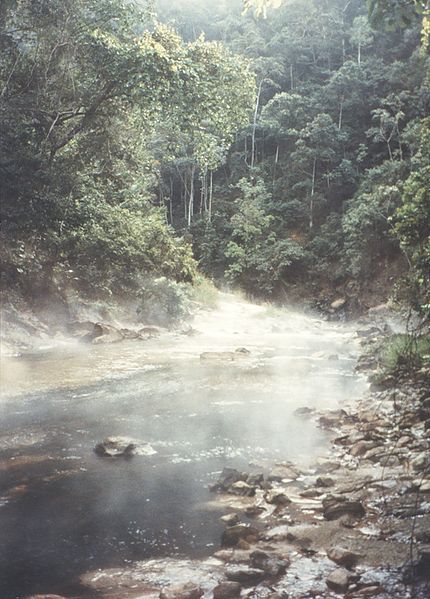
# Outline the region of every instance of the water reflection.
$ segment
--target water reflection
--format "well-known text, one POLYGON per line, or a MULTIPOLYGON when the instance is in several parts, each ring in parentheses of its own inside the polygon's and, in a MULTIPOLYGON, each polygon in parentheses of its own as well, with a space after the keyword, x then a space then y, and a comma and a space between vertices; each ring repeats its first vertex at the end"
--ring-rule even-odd
POLYGON ((9 364, 9 373, 17 363, 17 379, 9 378, 2 406, 0 438, 3 469, 0 490, 5 503, 0 509, 1 538, 0 543, 2 597, 20 597, 29 592, 58 589, 88 569, 165 554, 205 555, 218 545, 221 530, 207 485, 225 464, 249 470, 249 462, 291 460, 305 463, 325 449, 326 439, 311 421, 298 420, 293 413, 298 406, 337 407, 339 402, 361 393, 364 383, 353 374, 352 333, 344 327, 326 324, 296 313, 267 314, 264 308, 226 298, 216 312, 199 315, 194 325, 200 334, 190 338, 172 334, 162 339, 111 346, 75 347, 26 357, 9 364), (158 454, 126 461, 101 460, 92 451, 97 442, 110 435, 123 435, 149 442, 158 454), (199 360, 202 351, 231 351, 240 346, 249 348, 251 355, 233 362, 199 360))

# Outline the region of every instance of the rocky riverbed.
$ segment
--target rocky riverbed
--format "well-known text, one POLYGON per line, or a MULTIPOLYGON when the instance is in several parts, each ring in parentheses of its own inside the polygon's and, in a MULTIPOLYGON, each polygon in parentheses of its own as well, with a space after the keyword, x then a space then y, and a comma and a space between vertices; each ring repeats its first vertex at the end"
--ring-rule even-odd
MULTIPOLYGON (((310 400, 296 407, 291 418, 298 438, 315 427, 329 448, 307 461, 257 456, 244 469, 223 455, 224 470, 215 475, 209 485, 210 502, 220 515, 221 533, 213 554, 195 558, 156 556, 142 560, 134 559, 118 566, 90 569, 80 576, 79 590, 65 594, 69 598, 136 599, 140 597, 159 599, 227 599, 231 597, 304 599, 343 596, 349 599, 367 597, 423 599, 429 597, 430 493, 430 451, 429 372, 422 370, 413 380, 406 377, 392 378, 377 386, 373 384, 358 398, 346 397, 344 402, 327 402, 327 409, 310 400)), ((267 366, 260 358, 254 363, 256 350, 251 343, 233 349, 204 346, 200 352, 201 367, 219 369, 233 368, 257 380, 267 366)), ((355 337, 361 342, 363 353, 357 364, 357 370, 371 377, 377 365, 370 349, 388 328, 373 321, 362 323, 355 337)), ((340 354, 325 350, 312 354, 312 359, 336 366, 340 354)), ((313 375, 308 363, 301 359, 294 362, 295 373, 302 368, 303 382, 313 375)), ((96 459, 113 460, 120 467, 121 453, 115 449, 115 456, 105 452, 96 459)), ((280 358, 265 350, 271 364, 280 358)), ((272 334, 286 336, 288 329, 280 328, 272 334)), ((111 438, 101 447, 111 449, 111 438)), ((257 393, 265 393, 262 385, 257 393)))
POLYGON ((83 578, 84 584, 106 599, 147 597, 189 599, 201 597, 219 599, 234 597, 261 598, 299 598, 344 596, 349 599, 366 597, 395 598, 427 598, 430 593, 430 394, 428 372, 423 370, 413 381, 402 377, 384 389, 372 388, 352 409, 318 412, 304 406, 297 411, 302 419, 313 419, 333 436, 331 454, 304 471, 290 463, 280 463, 267 472, 263 464, 247 472, 226 468, 211 489, 225 508, 222 548, 204 561, 163 560, 138 563, 129 568, 88 573, 83 578))

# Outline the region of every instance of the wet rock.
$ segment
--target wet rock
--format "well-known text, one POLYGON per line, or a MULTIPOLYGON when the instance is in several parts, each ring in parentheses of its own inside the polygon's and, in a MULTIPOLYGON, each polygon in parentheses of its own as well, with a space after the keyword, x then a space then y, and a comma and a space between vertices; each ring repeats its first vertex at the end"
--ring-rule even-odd
POLYGON ((237 545, 240 540, 244 540, 248 542, 255 542, 258 538, 260 533, 258 529, 247 524, 238 524, 231 527, 227 528, 224 532, 222 536, 222 545, 227 546, 233 546, 237 545))
POLYGON ((331 309, 336 311, 341 309, 342 308, 346 305, 346 299, 344 298, 339 298, 330 303, 330 307, 331 309))
POLYGON ((428 452, 422 452, 417 455, 414 458, 411 462, 412 469, 416 472, 419 472, 424 470, 428 467, 430 466, 430 453, 428 452))
POLYGON ((237 482, 241 481, 245 482, 249 474, 240 472, 238 470, 231 468, 224 468, 219 478, 215 484, 210 487, 210 491, 222 491, 227 492, 232 485, 237 482))
POLYGON ((329 588, 337 593, 346 593, 347 590, 351 581, 351 574, 346 570, 342 568, 339 568, 330 573, 326 580, 326 583, 329 588))
POLYGON ((260 550, 254 550, 250 555, 250 563, 252 567, 262 570, 270 576, 276 577, 279 576, 285 572, 290 562, 284 559, 279 559, 276 555, 270 554, 260 550))
POLYGON ((332 461, 323 459, 318 465, 317 468, 317 472, 321 474, 325 474, 333 472, 339 469, 340 468, 340 464, 336 461, 332 461))
POLYGON ((159 595, 160 599, 199 599, 205 594, 201 587, 192 583, 184 583, 186 584, 177 585, 166 588, 161 591, 159 595))
POLYGON ((96 323, 93 330, 91 342, 94 344, 109 344, 119 342, 123 340, 124 338, 121 332, 116 328, 110 325, 103 323, 96 323))
POLYGON ((335 483, 335 482, 332 478, 328 477, 318 477, 316 480, 316 486, 319 487, 327 488, 332 487, 335 483))
POLYGON ((277 464, 275 468, 272 469, 268 476, 268 481, 279 482, 286 480, 293 480, 297 479, 300 473, 293 465, 289 464, 277 464))
POLYGON ((239 523, 240 520, 238 514, 234 513, 230 513, 221 517, 220 520, 227 526, 233 526, 239 523))
POLYGON ((262 506, 257 505, 254 505, 246 507, 245 511, 245 515, 250 518, 254 518, 257 517, 266 511, 266 508, 262 506))
POLYGON ((246 480, 246 483, 251 486, 255 487, 259 487, 263 488, 264 486, 264 475, 261 473, 257 473, 255 474, 249 474, 246 480))
POLYGON ((373 326, 365 329, 361 329, 357 330, 357 336, 361 338, 368 338, 374 336, 379 335, 383 332, 377 327, 373 326))
POLYGON ((370 450, 376 447, 376 443, 375 443, 371 441, 366 441, 362 440, 357 442, 352 446, 350 450, 350 454, 354 457, 358 457, 363 455, 370 450))
POLYGON ((246 563, 249 559, 249 550, 238 549, 236 547, 229 549, 222 549, 214 553, 214 557, 220 561, 227 562, 231 564, 235 564, 246 563))
POLYGON ((339 565, 347 568, 351 568, 355 566, 361 556, 358 554, 343 548, 339 547, 331 547, 327 552, 327 556, 333 561, 339 565))
POLYGON ((240 596, 241 591, 241 587, 240 583, 232 581, 225 581, 220 583, 214 588, 213 593, 213 599, 232 599, 240 596))
POLYGON ((226 569, 226 576, 230 581, 234 581, 246 586, 247 585, 256 584, 262 581, 266 577, 266 573, 262 569, 243 566, 245 567, 230 567, 226 569))
POLYGON ((300 492, 300 497, 307 498, 315 498, 320 496, 324 493, 323 492, 317 489, 314 489, 310 488, 300 492))
POLYGON ((413 481, 413 484, 418 488, 420 493, 430 493, 430 479, 417 479, 413 481))
POLYGON ((157 452, 148 444, 140 444, 135 441, 125 437, 108 437, 95 446, 94 450, 97 455, 101 457, 110 457, 115 458, 119 457, 126 458, 130 458, 136 455, 152 455, 157 452))
POLYGON ((279 490, 274 489, 266 493, 264 497, 267 503, 279 506, 283 506, 291 503, 291 501, 286 494, 279 490))
POLYGON ((307 407, 300 407, 295 410, 293 414, 298 417, 301 418, 306 418, 312 416, 315 412, 315 410, 311 408, 307 407))
POLYGON ((229 492, 236 495, 250 497, 255 495, 256 491, 255 487, 250 485, 244 481, 238 481, 233 483, 229 489, 229 492))
POLYGON ((326 520, 335 520, 346 515, 361 518, 365 515, 365 511, 363 505, 360 501, 350 501, 343 497, 339 497, 327 496, 323 501, 323 515, 326 520))

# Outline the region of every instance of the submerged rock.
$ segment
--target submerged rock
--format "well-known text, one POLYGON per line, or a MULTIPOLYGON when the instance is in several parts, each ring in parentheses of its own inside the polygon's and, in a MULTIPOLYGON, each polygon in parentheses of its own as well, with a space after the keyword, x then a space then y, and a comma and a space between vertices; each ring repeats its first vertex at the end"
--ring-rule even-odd
POLYGON ((116 457, 130 458, 137 455, 144 456, 148 456, 157 453, 149 444, 142 444, 126 437, 108 437, 95 446, 94 451, 99 457, 107 457, 118 458, 116 457))

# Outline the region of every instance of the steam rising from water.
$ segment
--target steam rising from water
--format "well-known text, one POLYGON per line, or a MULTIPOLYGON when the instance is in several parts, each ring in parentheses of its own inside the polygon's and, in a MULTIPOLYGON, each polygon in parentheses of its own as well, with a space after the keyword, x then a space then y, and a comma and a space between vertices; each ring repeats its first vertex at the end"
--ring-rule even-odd
POLYGON ((218 310, 199 313, 194 322, 195 336, 172 334, 153 340, 102 346, 73 346, 8 363, 0 441, 7 475, 0 492, 6 503, 0 510, 0 522, 3 532, 0 547, 7 593, 46 590, 89 569, 151 556, 170 554, 203 555, 218 545, 221 532, 216 508, 206 486, 225 465, 256 471, 280 461, 292 459, 304 465, 326 450, 326 439, 311 421, 298 420, 293 414, 296 407, 337 407, 339 402, 361 393, 364 383, 353 374, 352 330, 289 311, 273 311, 223 295, 218 310), (93 452, 94 445, 106 436, 124 435, 150 443, 158 454, 125 462, 99 459, 93 452), (232 352, 241 347, 251 351, 232 360, 200 360, 201 352, 232 352), (16 490, 25 478, 25 487, 20 495, 16 490), (8 468, 15 461, 17 468, 8 468))

